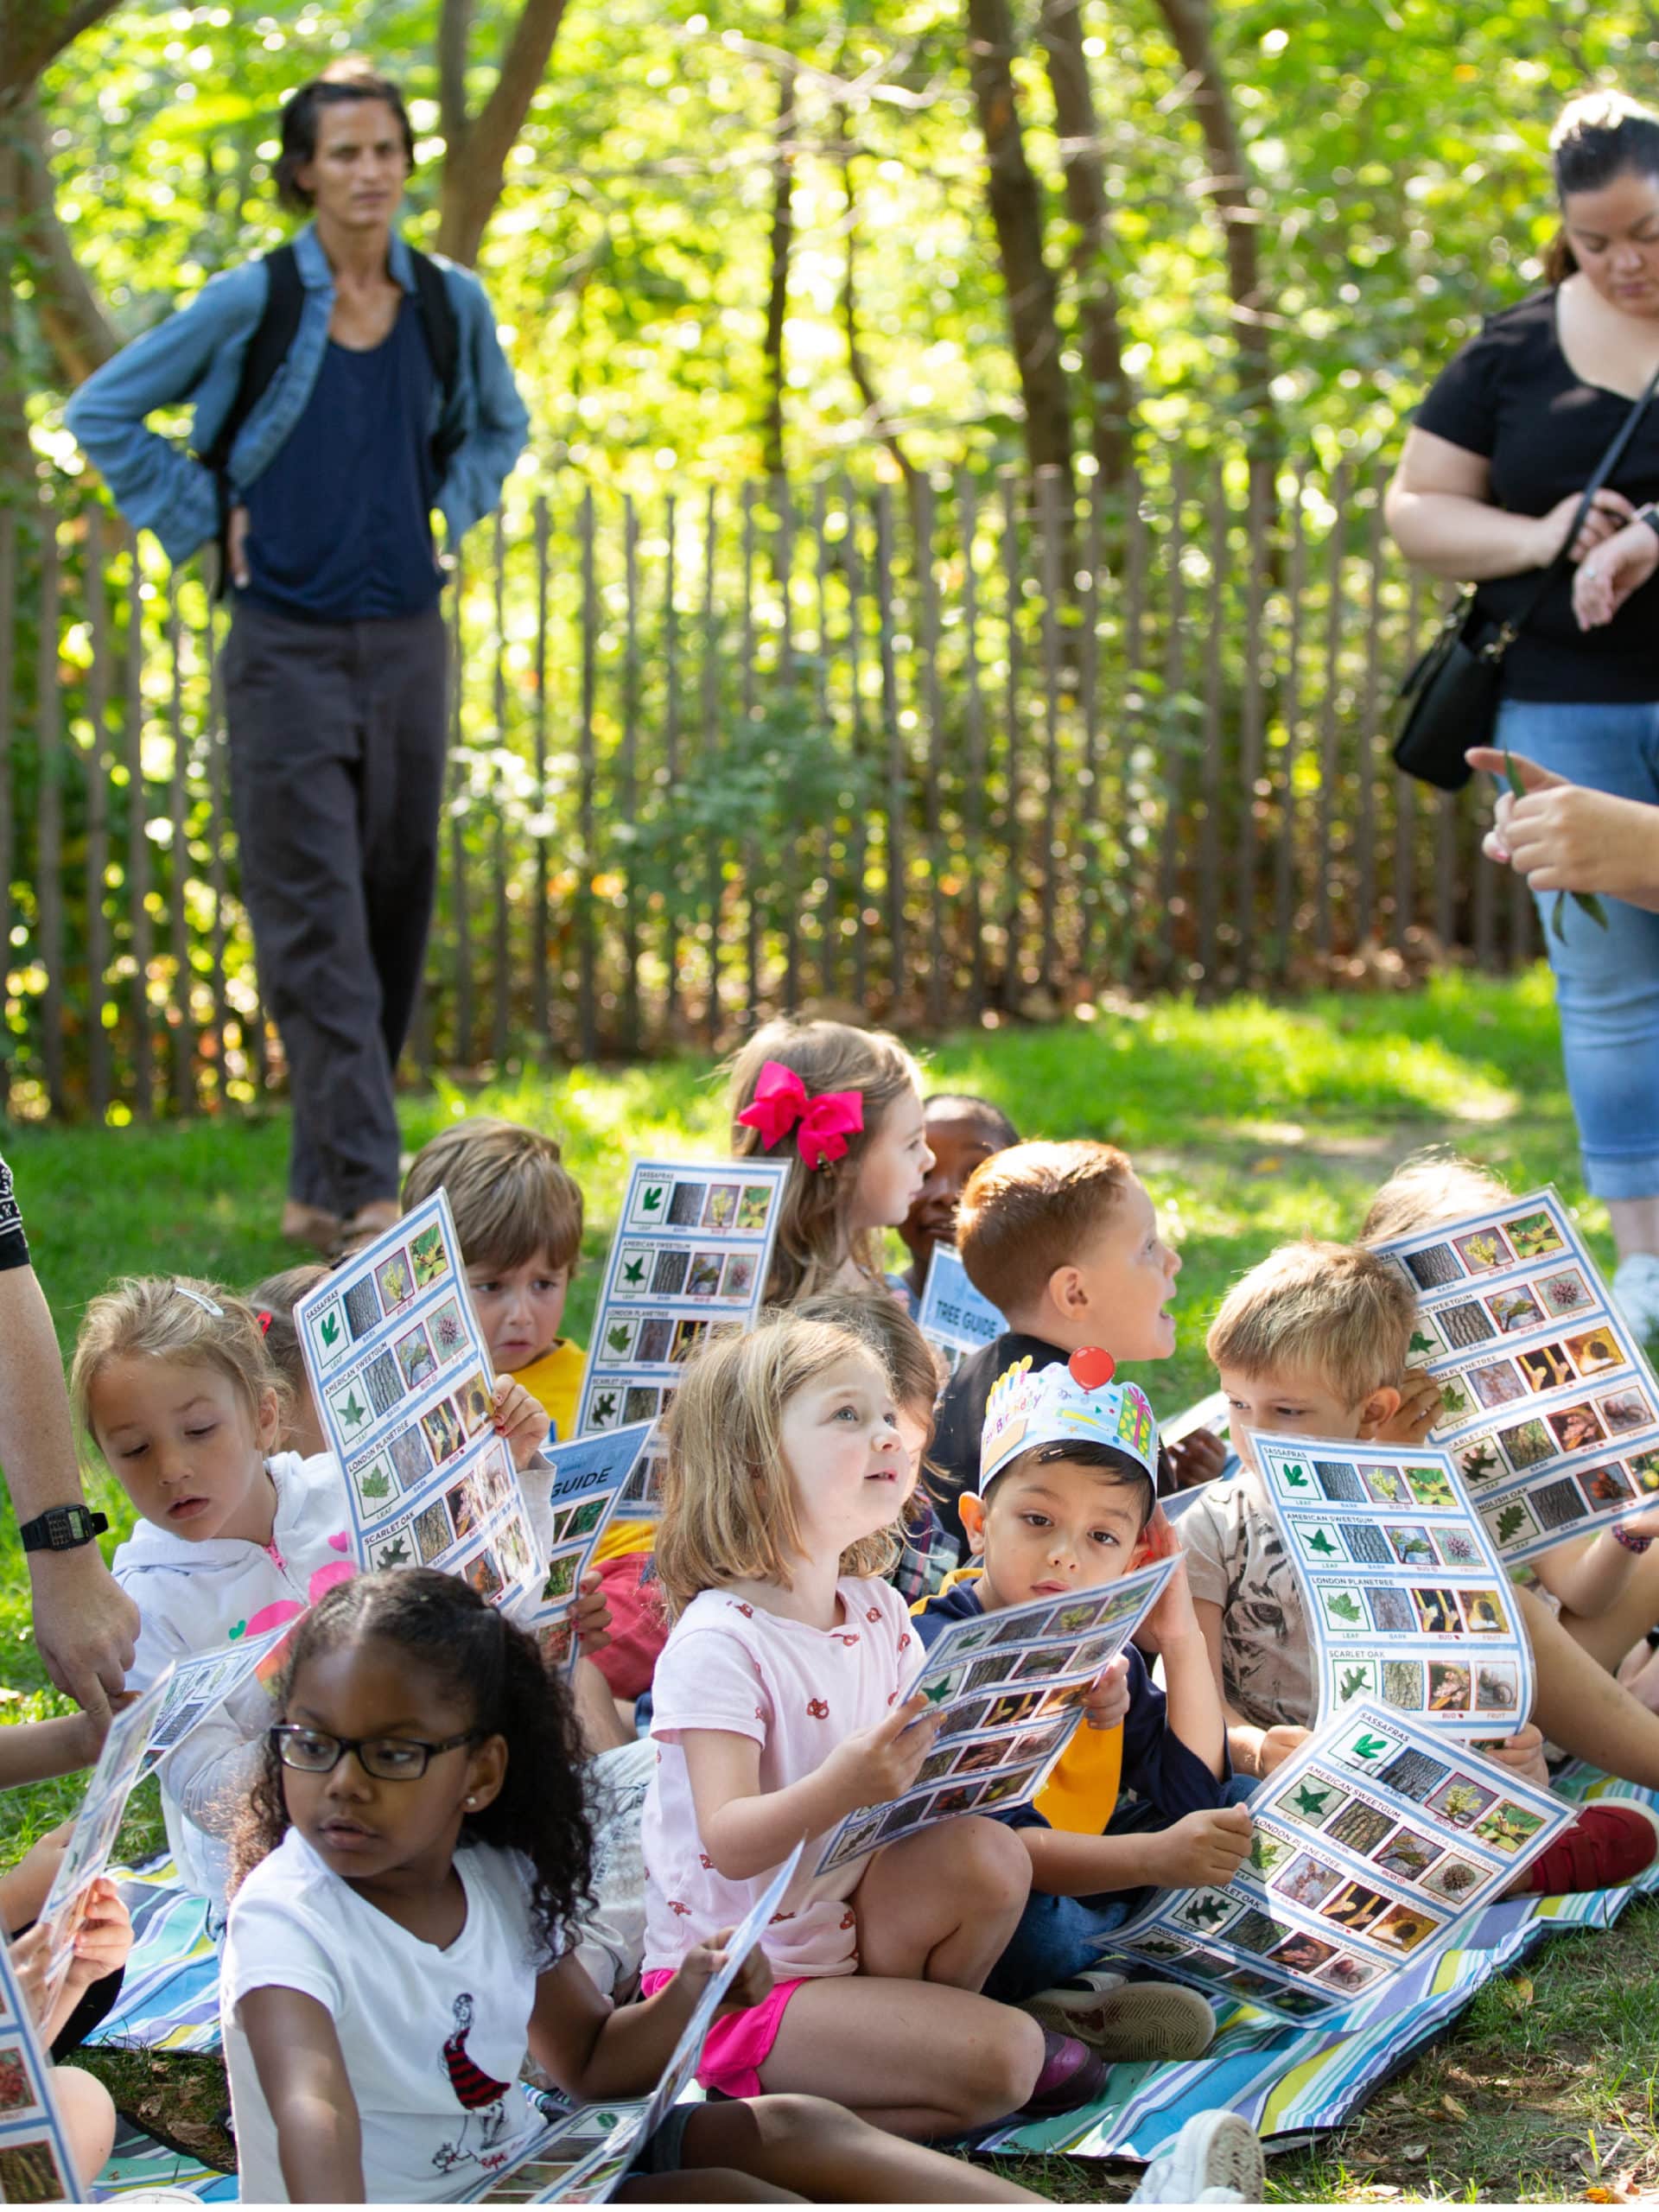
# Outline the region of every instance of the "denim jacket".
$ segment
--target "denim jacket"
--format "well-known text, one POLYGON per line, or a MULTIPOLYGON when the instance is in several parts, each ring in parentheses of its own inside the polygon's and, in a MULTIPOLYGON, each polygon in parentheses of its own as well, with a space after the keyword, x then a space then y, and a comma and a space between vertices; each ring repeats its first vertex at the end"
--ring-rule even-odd
MULTIPOLYGON (((207 451, 235 399, 246 348, 264 309, 269 283, 263 264, 253 261, 213 276, 193 302, 130 344, 79 389, 67 408, 66 421, 130 524, 152 530, 173 562, 181 562, 219 531, 218 497, 213 474, 193 455, 144 426, 150 411, 190 401, 195 405, 191 445, 207 451)), ((439 487, 438 502, 453 543, 497 504, 504 480, 524 444, 529 418, 498 341, 487 297, 472 271, 437 257, 457 321, 460 359, 450 416, 461 436, 439 487)), ((245 419, 227 466, 232 498, 259 477, 291 431, 310 396, 324 353, 335 295, 332 271, 312 226, 293 241, 305 296, 293 347, 245 419)), ((411 295, 416 283, 409 248, 395 232, 390 240, 390 274, 411 295)), ((444 416, 444 400, 435 382, 432 433, 444 416)))

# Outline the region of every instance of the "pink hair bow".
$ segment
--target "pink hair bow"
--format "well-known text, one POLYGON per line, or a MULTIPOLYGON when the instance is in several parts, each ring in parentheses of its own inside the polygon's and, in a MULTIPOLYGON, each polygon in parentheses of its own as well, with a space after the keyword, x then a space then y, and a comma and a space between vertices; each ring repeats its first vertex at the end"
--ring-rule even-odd
POLYGON ((856 1090, 809 1096, 800 1075, 783 1064, 769 1060, 762 1065, 753 1102, 735 1116, 740 1124, 758 1130, 765 1150, 772 1151, 793 1130, 798 1129, 798 1147, 804 1163, 811 1170, 845 1155, 849 1135, 863 1131, 862 1095, 856 1090))

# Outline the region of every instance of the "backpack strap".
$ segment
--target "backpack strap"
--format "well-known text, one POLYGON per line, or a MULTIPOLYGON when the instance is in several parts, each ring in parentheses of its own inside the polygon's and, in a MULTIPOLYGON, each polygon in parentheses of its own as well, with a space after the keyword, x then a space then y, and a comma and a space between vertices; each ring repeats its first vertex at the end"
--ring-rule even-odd
POLYGON ((240 430, 289 352, 299 330, 305 292, 293 245, 285 243, 264 257, 268 283, 267 298, 259 321, 249 341, 236 394, 210 445, 198 457, 222 483, 230 456, 240 430))
POLYGON ((440 427, 432 442, 432 456, 435 474, 441 481, 450 459, 462 441, 461 430, 448 420, 459 379, 461 346, 458 321, 442 270, 429 257, 413 247, 408 250, 416 282, 416 305, 431 365, 442 394, 440 427))

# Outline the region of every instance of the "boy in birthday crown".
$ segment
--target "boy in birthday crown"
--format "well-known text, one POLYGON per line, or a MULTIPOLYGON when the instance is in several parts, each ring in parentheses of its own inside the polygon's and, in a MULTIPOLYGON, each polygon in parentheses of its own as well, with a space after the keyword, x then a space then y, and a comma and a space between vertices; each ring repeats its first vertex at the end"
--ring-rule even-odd
MULTIPOLYGON (((1160 1690, 1133 1644, 1089 1694, 1084 1719, 1036 1802, 1002 1816, 1020 1828, 1033 1863, 1032 1891, 1019 1928, 986 1985, 986 1992, 1088 2041, 1109 2058, 1196 2056, 1214 2034, 1210 2005, 1194 1991, 1136 1981, 1094 1967, 1147 1886, 1225 1886, 1250 1847, 1251 1826, 1227 1762, 1225 1718, 1182 1567, 1179 1566, 1142 1625, 1162 1658, 1166 1688, 1160 1690)), ((950 1622, 1097 1588, 1154 1560, 1176 1555, 1175 1541, 1155 1501, 1158 1427, 1143 1391, 1116 1379, 1109 1353, 1083 1347, 1065 1363, 1035 1369, 1026 1357, 1004 1370, 988 1395, 977 1483, 958 1502, 975 1566, 959 1570, 917 1614, 922 1643, 931 1643, 950 1622)))

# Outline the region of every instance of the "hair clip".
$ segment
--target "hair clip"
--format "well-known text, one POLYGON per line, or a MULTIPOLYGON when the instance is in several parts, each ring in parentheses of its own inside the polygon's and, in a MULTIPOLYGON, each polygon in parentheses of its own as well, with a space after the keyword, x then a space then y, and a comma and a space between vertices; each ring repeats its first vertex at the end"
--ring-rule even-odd
POLYGON ((270 1311, 260 1310, 256 1316, 262 1335, 268 1335, 274 1317, 270 1311))
POLYGON ((175 1293, 186 1298, 215 1318, 224 1318, 225 1308, 204 1294, 175 1280, 169 1286, 175 1293))

